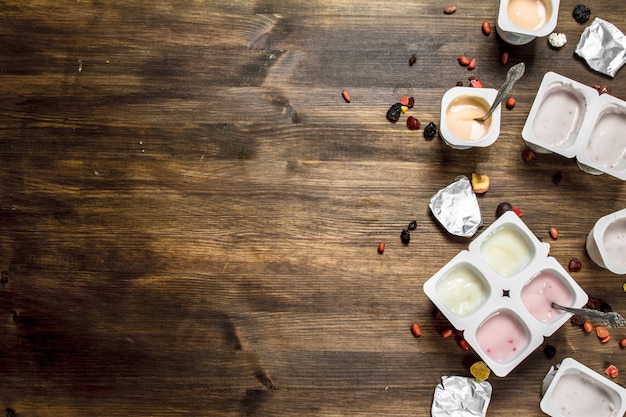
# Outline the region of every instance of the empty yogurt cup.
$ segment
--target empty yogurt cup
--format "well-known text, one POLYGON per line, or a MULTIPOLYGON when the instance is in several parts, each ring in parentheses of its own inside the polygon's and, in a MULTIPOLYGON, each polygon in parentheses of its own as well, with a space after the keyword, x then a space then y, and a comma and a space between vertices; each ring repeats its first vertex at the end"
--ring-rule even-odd
POLYGON ((587 236, 586 245, 586 249, 589 256, 597 265, 610 271, 616 274, 626 274, 626 208, 603 217, 598 220, 587 236))
POLYGON ((551 381, 540 403, 541 410, 552 417, 622 417, 626 411, 626 389, 594 371, 581 363, 571 358, 566 358, 561 363, 554 377, 551 381))
POLYGON ((500 0, 499 10, 496 28, 497 32, 504 41, 513 45, 523 45, 528 43, 538 37, 544 37, 553 32, 556 27, 560 0, 500 0))
POLYGON ((553 72, 548 72, 544 76, 523 129, 522 136, 528 146, 536 152, 541 153, 548 153, 553 152, 568 158, 576 156, 581 143, 586 136, 591 121, 590 110, 594 110, 598 97, 597 91, 593 88, 553 72))
POLYGON ((602 173, 606 173, 622 180, 626 180, 626 134, 626 102, 607 94, 599 95, 595 111, 591 117, 592 121, 585 141, 579 148, 576 156, 581 169, 587 171, 586 167, 602 173))
POLYGON ((472 147, 485 147, 494 143, 500 134, 501 104, 497 107, 489 118, 483 122, 474 120, 474 118, 481 117, 487 113, 497 94, 497 90, 488 88, 454 87, 446 92, 442 98, 441 108, 440 135, 446 144, 455 149, 468 149, 472 147))
POLYGON ((568 307, 580 308, 588 302, 588 296, 562 266, 554 258, 549 257, 545 247, 513 211, 503 214, 471 243, 468 250, 461 251, 428 280, 423 285, 424 292, 456 329, 463 330, 467 342, 496 375, 502 377, 508 374, 549 337, 561 327, 573 314, 551 308, 553 302, 568 307))

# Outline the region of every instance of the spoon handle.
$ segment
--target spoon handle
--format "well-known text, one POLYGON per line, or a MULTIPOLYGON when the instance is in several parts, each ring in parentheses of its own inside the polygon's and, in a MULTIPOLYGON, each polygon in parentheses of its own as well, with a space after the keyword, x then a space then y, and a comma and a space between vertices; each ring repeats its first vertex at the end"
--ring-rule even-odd
POLYGON ((515 65, 510 68, 507 73, 505 80, 501 86, 491 107, 485 116, 480 117, 474 120, 484 121, 491 116, 491 115, 496 108, 509 93, 512 89, 516 81, 518 81, 523 75, 525 71, 525 65, 523 62, 515 65))
POLYGON ((609 312, 605 313, 597 310, 582 308, 579 309, 575 308, 561 306, 555 303, 551 303, 552 307, 561 310, 572 313, 592 322, 601 323, 609 327, 621 327, 626 325, 626 320, 616 312, 609 312))

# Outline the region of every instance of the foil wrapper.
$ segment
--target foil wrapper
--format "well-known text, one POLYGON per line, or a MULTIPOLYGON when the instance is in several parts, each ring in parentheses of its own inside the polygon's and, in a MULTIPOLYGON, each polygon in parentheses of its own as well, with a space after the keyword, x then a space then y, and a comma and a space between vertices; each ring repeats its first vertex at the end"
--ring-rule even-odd
POLYGON ((558 371, 560 364, 555 365, 557 366, 552 366, 542 381, 541 388, 541 396, 543 397, 545 394, 549 386, 556 375, 558 371))
POLYGON ((595 18, 593 22, 584 30, 576 47, 575 53, 586 61, 590 68, 603 74, 614 77, 617 72, 626 62, 626 38, 622 32, 611 23, 599 18, 595 18))
POLYGON ((435 389, 431 413, 433 417, 485 417, 492 393, 492 386, 487 381, 477 382, 473 379, 459 376, 443 376, 440 383, 435 389))
POLYGON ((453 183, 440 190, 431 198, 429 206, 432 213, 448 232, 454 235, 465 237, 469 237, 473 236, 482 224, 482 218, 476 196, 472 189, 470 180, 465 176, 458 176, 453 183))

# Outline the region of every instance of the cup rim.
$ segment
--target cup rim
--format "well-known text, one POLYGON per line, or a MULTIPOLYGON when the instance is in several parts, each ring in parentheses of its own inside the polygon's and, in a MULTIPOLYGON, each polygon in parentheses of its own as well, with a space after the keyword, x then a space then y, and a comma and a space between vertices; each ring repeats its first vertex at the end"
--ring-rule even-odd
POLYGON ((550 5, 552 9, 552 12, 550 17, 546 23, 538 29, 528 30, 520 28, 512 23, 512 22, 508 15, 507 8, 510 0, 500 0, 500 4, 498 16, 498 27, 504 31, 521 35, 527 35, 537 37, 544 37, 553 32, 556 27, 557 23, 560 4, 560 0, 546 0, 550 5))
POLYGON ((606 269, 616 274, 626 274, 626 266, 617 264, 608 256, 603 243, 604 234, 609 225, 618 220, 622 219, 626 219, 626 208, 602 217, 595 223, 593 230, 593 239, 604 264, 605 264, 606 269))

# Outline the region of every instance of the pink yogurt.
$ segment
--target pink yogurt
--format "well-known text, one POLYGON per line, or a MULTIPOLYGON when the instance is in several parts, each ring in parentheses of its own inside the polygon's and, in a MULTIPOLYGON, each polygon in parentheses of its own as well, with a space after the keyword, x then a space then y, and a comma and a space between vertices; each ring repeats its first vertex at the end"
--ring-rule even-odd
POLYGON ((600 117, 596 125, 587 145, 587 150, 589 159, 606 167, 617 168, 626 157, 626 136, 623 135, 626 130, 626 114, 614 110, 604 112, 600 117))
POLYGON ((525 328, 517 318, 508 312, 502 311, 498 311, 485 320, 478 328, 476 334, 476 338, 477 342, 482 349, 492 360, 502 363, 507 362, 515 357, 522 352, 528 343, 528 336, 525 328))
POLYGON ((551 303, 555 303, 566 306, 570 306, 573 301, 571 291, 566 287, 562 281, 553 271, 545 270, 540 273, 525 285, 521 292, 521 300, 530 313, 540 322, 551 322, 564 313, 551 307, 551 303))
POLYGON ((606 229, 603 238, 603 244, 608 258, 617 264, 622 266, 626 266, 626 218, 622 218, 611 223, 606 229))

